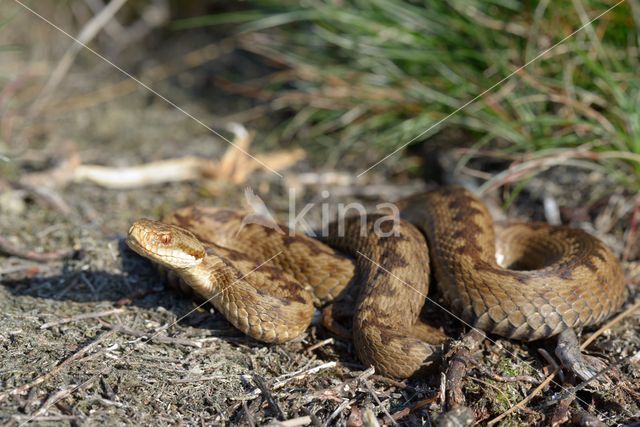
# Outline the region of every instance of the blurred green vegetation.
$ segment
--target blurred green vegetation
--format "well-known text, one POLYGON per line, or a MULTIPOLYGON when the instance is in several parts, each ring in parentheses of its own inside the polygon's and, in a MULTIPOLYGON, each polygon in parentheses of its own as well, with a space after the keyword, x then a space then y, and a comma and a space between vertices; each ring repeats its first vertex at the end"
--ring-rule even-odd
POLYGON ((302 140, 331 145, 344 152, 370 149, 372 144, 385 154, 411 141, 423 141, 449 127, 462 128, 471 136, 477 150, 495 150, 507 156, 526 152, 526 159, 543 165, 557 158, 579 166, 603 168, 631 188, 640 189, 640 1, 628 0, 603 13, 617 3, 588 0, 525 1, 513 0, 488 0, 410 1, 394 0, 274 1, 250 0, 250 10, 205 16, 174 22, 176 29, 233 23, 245 41, 243 47, 289 67, 290 73, 276 73, 268 84, 261 83, 260 89, 273 95, 271 105, 288 108, 295 113, 282 132, 302 140), (490 88, 488 92, 468 105, 464 105, 490 88))

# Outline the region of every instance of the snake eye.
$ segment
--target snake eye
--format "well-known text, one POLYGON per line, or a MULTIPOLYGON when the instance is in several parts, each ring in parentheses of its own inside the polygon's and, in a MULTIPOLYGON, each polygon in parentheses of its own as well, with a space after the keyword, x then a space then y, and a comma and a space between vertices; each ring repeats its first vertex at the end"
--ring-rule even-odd
POLYGON ((169 244, 171 241, 171 236, 168 234, 164 234, 160 235, 159 239, 162 244, 169 244))

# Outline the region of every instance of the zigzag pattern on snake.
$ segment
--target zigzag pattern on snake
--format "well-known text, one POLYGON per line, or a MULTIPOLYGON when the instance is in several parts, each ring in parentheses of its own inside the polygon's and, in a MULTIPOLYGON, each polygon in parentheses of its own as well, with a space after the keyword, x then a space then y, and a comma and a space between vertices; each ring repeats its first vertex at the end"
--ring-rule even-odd
POLYGON ((330 246, 304 235, 289 235, 289 229, 281 226, 284 234, 259 224, 242 224, 243 212, 220 208, 183 208, 159 221, 139 220, 131 226, 127 242, 134 251, 158 264, 169 279, 207 299, 237 328, 256 339, 268 342, 283 342, 301 335, 311 322, 314 308, 332 301, 353 281, 360 292, 354 307, 353 336, 356 353, 364 364, 373 366, 382 374, 402 378, 410 376, 439 358, 439 344, 447 338, 442 332, 423 323, 419 318, 428 290, 431 269, 448 308, 467 323, 487 332, 514 339, 529 341, 553 336, 568 328, 582 327, 602 321, 618 309, 625 300, 624 276, 620 265, 610 249, 598 239, 581 230, 538 223, 494 224, 484 204, 469 191, 454 187, 438 189, 401 202, 403 220, 398 223, 396 233, 375 233, 376 228, 389 229, 395 223, 380 215, 346 218, 342 226, 332 224, 326 241, 330 246))

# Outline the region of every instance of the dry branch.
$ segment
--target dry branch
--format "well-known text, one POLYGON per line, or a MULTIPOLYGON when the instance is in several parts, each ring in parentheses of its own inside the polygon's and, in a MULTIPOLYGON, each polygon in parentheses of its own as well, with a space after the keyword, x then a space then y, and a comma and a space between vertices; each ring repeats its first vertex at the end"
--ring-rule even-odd
POLYGON ((7 239, 1 236, 0 237, 0 253, 2 253, 20 258, 40 262, 56 261, 67 257, 72 253, 69 251, 39 252, 19 247, 13 244, 7 239))

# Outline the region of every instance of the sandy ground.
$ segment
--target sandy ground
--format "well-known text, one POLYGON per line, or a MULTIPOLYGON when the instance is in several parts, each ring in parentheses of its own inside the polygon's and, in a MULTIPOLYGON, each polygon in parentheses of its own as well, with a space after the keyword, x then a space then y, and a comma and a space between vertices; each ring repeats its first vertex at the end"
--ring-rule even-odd
MULTIPOLYGON (((32 421, 40 425, 155 424, 215 425, 226 424, 258 425, 297 418, 297 424, 362 425, 360 418, 372 412, 382 424, 390 424, 388 413, 407 425, 434 424, 445 410, 441 397, 444 384, 441 372, 400 383, 374 375, 358 363, 350 343, 337 338, 316 324, 300 340, 284 345, 267 345, 244 337, 208 306, 189 314, 197 303, 165 287, 149 263, 127 250, 123 240, 130 223, 140 217, 157 218, 174 209, 194 203, 235 207, 242 206, 244 187, 227 183, 187 182, 127 190, 111 190, 82 182, 50 190, 64 203, 51 205, 51 199, 18 184, 29 173, 48 170, 75 151, 84 163, 123 166, 188 155, 217 159, 228 149, 227 143, 149 92, 139 88, 124 96, 109 96, 89 108, 78 98, 124 78, 92 55, 82 54, 37 121, 21 120, 46 75, 56 63, 52 54, 49 61, 33 61, 42 46, 21 41, 29 47, 16 52, 2 53, 1 78, 18 86, 3 107, 3 136, 14 136, 0 145, 7 158, 0 163, 0 235, 14 245, 36 251, 70 251, 68 258, 38 262, 0 253, 0 420, 10 426, 32 421), (15 126, 8 129, 8 113, 15 116, 15 126), (257 392, 262 381, 269 399, 257 392)), ((620 257, 626 256, 630 294, 625 309, 638 299, 638 278, 632 270, 640 259, 640 246, 629 237, 634 195, 614 185, 606 176, 559 167, 527 182, 519 196, 502 212, 511 218, 547 220, 543 204, 557 204, 563 222, 584 228, 604 239, 620 257)), ((420 164, 420 157, 392 159, 360 181, 322 186, 298 184, 305 173, 340 172, 348 176, 374 161, 380 153, 353 153, 343 163, 327 166, 319 152, 286 171, 284 179, 263 170, 253 174, 248 183, 283 221, 287 219, 288 188, 297 182, 299 204, 321 200, 321 189, 330 189, 332 202, 361 200, 369 206, 432 186, 408 172, 402 163, 420 164)), ((472 354, 481 368, 473 368, 463 382, 467 403, 482 424, 501 414, 528 395, 553 370, 538 350, 553 351, 553 340, 523 344, 491 337, 472 354), (499 377, 528 376, 532 381, 505 381, 499 377)), ((640 310, 606 330, 587 350, 611 364, 623 360, 609 373, 616 386, 588 385, 577 390, 576 398, 565 401, 570 414, 591 413, 610 425, 637 423, 640 412, 640 364, 629 357, 640 352, 640 310)), ((234 74, 238 63, 255 63, 236 51, 202 68, 154 83, 155 88, 187 110, 222 130, 220 117, 252 107, 251 102, 207 87, 206 76, 213 70, 234 74)), ((579 383, 566 376, 549 385, 524 408, 503 419, 504 425, 550 424, 554 416, 562 420, 564 405, 549 401, 579 383)), ((256 151, 274 147, 267 137, 273 116, 246 125, 256 132, 256 151)), ((425 316, 438 319, 455 338, 463 335, 464 327, 431 305, 425 316)), ((26 17, 11 25, 33 24, 36 41, 59 36, 26 17)), ((128 68, 144 75, 145 66, 131 54, 128 68)), ((167 61, 168 52, 157 52, 148 63, 167 61)), ((308 218, 317 227, 321 213, 315 208, 308 218)), ((188 51, 183 40, 166 48, 188 51)), ((500 191, 488 196, 504 203, 500 191)), ((189 39, 191 50, 202 43, 189 39)))

